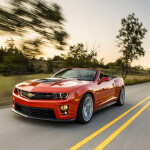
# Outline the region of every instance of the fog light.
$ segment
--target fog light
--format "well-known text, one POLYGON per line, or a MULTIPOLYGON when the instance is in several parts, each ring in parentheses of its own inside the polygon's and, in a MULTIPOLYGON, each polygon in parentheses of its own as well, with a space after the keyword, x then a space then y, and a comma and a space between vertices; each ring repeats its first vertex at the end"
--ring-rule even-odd
POLYGON ((64 105, 60 106, 62 111, 64 111, 68 110, 68 105, 64 105))
POLYGON ((60 109, 62 115, 67 115, 68 114, 68 110, 69 106, 67 105, 62 105, 61 104, 60 109))

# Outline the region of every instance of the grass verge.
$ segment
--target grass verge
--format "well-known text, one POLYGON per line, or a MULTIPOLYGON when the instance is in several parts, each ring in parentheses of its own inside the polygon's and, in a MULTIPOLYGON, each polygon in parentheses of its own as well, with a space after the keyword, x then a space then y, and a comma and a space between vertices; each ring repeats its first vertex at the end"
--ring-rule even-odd
POLYGON ((150 76, 144 76, 140 75, 138 76, 131 75, 127 76, 127 77, 124 81, 126 86, 127 85, 133 85, 147 82, 150 82, 150 76))

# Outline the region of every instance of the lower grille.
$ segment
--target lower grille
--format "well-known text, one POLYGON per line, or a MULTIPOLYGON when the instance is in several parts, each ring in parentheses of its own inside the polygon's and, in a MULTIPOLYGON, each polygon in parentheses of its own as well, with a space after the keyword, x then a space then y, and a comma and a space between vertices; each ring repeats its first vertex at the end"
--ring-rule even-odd
POLYGON ((56 119, 54 112, 54 110, 53 109, 45 108, 33 107, 27 106, 17 103, 16 104, 16 110, 24 114, 28 115, 32 117, 38 118, 49 119, 56 119))

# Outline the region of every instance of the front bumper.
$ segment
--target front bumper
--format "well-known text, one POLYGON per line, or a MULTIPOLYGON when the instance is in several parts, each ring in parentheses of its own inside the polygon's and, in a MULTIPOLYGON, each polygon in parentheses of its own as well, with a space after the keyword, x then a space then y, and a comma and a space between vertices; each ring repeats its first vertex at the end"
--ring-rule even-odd
POLYGON ((13 109, 12 107, 13 112, 14 112, 22 116, 35 119, 47 120, 56 121, 71 121, 75 120, 77 116, 77 112, 79 103, 79 100, 77 99, 72 99, 74 98, 67 100, 30 100, 14 93, 13 94, 12 96, 13 100, 13 109), (17 104, 21 105, 25 107, 29 107, 37 109, 44 109, 53 110, 54 114, 55 117, 50 117, 45 118, 41 116, 34 116, 27 113, 21 112, 23 111, 18 110, 16 106, 17 104), (61 105, 67 105, 69 106, 68 110, 68 114, 66 115, 62 115, 60 108, 61 105))

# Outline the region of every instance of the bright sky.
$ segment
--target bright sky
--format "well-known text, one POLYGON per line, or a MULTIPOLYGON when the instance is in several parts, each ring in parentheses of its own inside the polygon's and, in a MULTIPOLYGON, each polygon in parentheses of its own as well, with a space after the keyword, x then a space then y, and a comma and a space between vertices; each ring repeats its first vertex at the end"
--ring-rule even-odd
MULTIPOLYGON (((145 67, 150 67, 150 16, 149 18, 150 10, 150 0, 46 0, 52 2, 58 3, 63 9, 64 14, 67 21, 65 24, 66 25, 66 29, 70 34, 69 44, 75 44, 79 42, 82 42, 89 45, 97 44, 95 45, 100 45, 100 49, 101 49, 98 53, 99 58, 104 58, 105 62, 115 61, 120 55, 119 50, 116 45, 115 40, 116 42, 116 36, 121 26, 121 19, 127 16, 131 13, 134 12, 139 19, 148 30, 148 32, 145 37, 143 46, 146 52, 145 57, 138 60, 133 63, 136 65, 141 65, 145 67)), ((45 57, 51 57, 54 55, 62 53, 58 51, 51 49, 47 47, 45 50, 45 57)))
POLYGON ((134 12, 135 14, 148 30, 149 31, 143 41, 144 42, 143 46, 145 49, 146 53, 145 57, 138 60, 138 61, 134 62, 134 64, 138 65, 142 65, 145 67, 150 67, 150 16, 149 18, 150 10, 150 1, 148 0, 53 0, 53 2, 56 2, 61 5, 64 11, 64 14, 67 20, 66 27, 67 31, 69 32, 71 36, 69 43, 74 44, 78 42, 89 43, 87 44, 92 45, 94 43, 100 44, 100 49, 102 50, 98 52, 100 58, 104 57, 105 62, 113 61, 114 60, 119 57, 119 51, 117 47, 115 42, 116 38, 115 38, 118 33, 118 31, 120 28, 121 19, 127 16, 131 13, 134 12))

